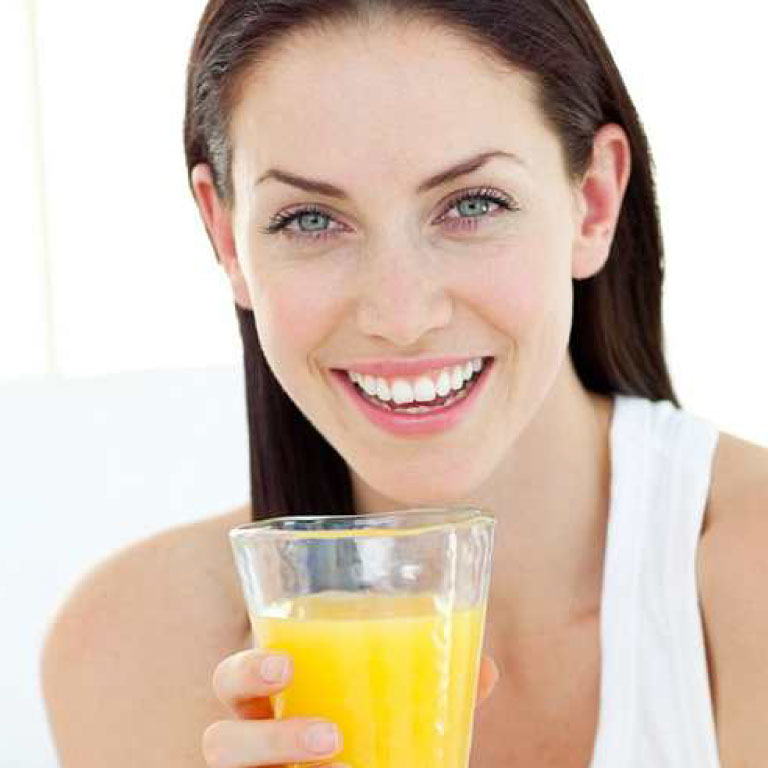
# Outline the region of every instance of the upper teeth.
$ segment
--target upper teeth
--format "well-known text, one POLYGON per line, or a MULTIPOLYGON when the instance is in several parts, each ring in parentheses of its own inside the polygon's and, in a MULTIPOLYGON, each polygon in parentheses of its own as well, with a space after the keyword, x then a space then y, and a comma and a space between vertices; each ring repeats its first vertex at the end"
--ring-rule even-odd
POLYGON ((483 369, 483 358, 476 358, 464 364, 429 372, 414 378, 401 377, 390 379, 366 375, 353 371, 346 371, 350 380, 362 387, 368 395, 377 397, 386 402, 393 400, 397 405, 415 402, 430 402, 438 396, 443 398, 451 392, 460 390, 473 374, 483 369))

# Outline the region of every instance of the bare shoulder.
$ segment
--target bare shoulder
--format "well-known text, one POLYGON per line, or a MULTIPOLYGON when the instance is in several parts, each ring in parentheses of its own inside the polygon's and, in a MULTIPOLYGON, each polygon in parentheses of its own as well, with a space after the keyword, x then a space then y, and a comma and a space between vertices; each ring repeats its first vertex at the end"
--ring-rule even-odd
MULTIPOLYGON (((768 447, 748 441, 721 431, 713 463, 712 492, 712 501, 716 511, 722 512, 725 517, 730 517, 722 507, 722 503, 738 498, 749 503, 752 498, 758 501, 760 492, 765 490, 765 485, 768 480, 768 447)), ((755 511, 753 507, 747 511, 755 511)))
POLYGON ((41 661, 43 695, 62 768, 87 768, 108 765, 118 768, 137 765, 168 768, 204 766, 200 746, 203 731, 212 722, 230 716, 212 693, 211 678, 216 665, 225 657, 246 647, 248 625, 227 534, 230 528, 249 519, 249 510, 246 506, 221 515, 169 529, 116 552, 85 574, 71 591, 48 626, 41 661))
POLYGON ((768 668, 764 651, 768 634, 768 477, 768 448, 721 432, 713 463, 709 503, 697 561, 697 571, 708 656, 713 704, 723 767, 768 764, 768 668))

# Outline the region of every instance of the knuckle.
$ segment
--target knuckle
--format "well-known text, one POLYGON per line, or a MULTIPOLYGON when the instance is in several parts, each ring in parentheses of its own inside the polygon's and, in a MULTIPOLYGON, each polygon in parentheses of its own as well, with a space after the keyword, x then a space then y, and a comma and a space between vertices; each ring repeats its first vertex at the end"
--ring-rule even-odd
POLYGON ((215 669, 212 678, 212 687, 217 698, 222 701, 226 701, 226 690, 225 681, 226 671, 224 667, 224 663, 220 663, 215 669))
POLYGON ((210 768, 233 768, 240 765, 271 765, 293 763, 307 759, 306 750, 302 744, 301 735, 306 723, 301 720, 249 722, 246 731, 237 732, 238 724, 231 721, 220 721, 212 724, 204 731, 202 739, 202 752, 206 765, 210 768))
POLYGON ((242 683, 244 678, 249 680, 253 679, 254 653, 250 651, 235 654, 227 657, 218 664, 213 672, 212 683, 215 694, 222 702, 226 703, 236 697, 244 687, 242 683))
POLYGON ((273 733, 273 741, 275 749, 282 755, 287 756, 296 756, 303 755, 304 751, 302 740, 302 734, 306 726, 303 720, 295 719, 279 722, 273 733))
POLYGON ((226 755, 226 733, 227 723, 223 721, 212 723, 203 733, 202 742, 202 754, 207 765, 211 768, 227 768, 226 755))

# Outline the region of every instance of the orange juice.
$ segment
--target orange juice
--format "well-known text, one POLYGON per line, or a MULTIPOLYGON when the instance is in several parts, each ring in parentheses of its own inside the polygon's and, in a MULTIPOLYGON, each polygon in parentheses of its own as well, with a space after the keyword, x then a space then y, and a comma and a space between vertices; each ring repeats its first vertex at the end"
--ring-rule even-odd
POLYGON ((466 768, 468 764, 485 606, 464 608, 444 605, 432 595, 378 595, 328 592, 299 598, 274 607, 269 616, 252 617, 256 645, 264 649, 284 651, 294 656, 294 683, 272 700, 276 717, 311 716, 324 717, 339 724, 345 745, 338 759, 355 768, 466 768))

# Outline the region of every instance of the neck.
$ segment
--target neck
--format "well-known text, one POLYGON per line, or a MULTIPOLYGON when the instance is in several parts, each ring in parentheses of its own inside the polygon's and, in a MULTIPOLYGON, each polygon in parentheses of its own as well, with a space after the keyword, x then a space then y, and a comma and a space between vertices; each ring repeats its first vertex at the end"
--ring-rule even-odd
POLYGON ((492 482, 478 494, 477 504, 494 510, 498 519, 494 552, 494 570, 489 601, 489 616, 511 629, 566 624, 592 615, 599 607, 606 530, 610 503, 610 429, 613 412, 613 399, 586 392, 575 377, 563 376, 514 445, 496 475, 504 482, 492 482))
MULTIPOLYGON (((546 627, 566 626, 594 614, 599 607, 605 537, 610 499, 610 430, 614 400, 585 391, 568 357, 553 386, 490 477, 468 497, 456 500, 456 505, 481 507, 496 515, 493 575, 489 598, 488 636, 510 636, 546 627)), ((368 512, 404 508, 403 502, 381 497, 364 484, 356 484, 356 501, 361 511, 368 512)))

